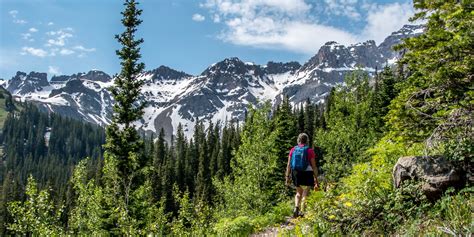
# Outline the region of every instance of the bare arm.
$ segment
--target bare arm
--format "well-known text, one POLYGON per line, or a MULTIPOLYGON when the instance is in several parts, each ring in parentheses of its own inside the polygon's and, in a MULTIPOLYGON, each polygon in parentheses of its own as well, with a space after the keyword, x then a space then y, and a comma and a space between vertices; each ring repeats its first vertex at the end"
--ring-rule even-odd
POLYGON ((290 175, 290 167, 291 157, 289 154, 288 159, 287 166, 286 170, 285 177, 289 177, 290 175))

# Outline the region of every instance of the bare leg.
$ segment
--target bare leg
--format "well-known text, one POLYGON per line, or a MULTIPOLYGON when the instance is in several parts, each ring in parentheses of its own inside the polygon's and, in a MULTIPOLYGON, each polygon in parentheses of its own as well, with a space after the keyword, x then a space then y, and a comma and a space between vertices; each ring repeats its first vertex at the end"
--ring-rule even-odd
POLYGON ((300 211, 300 207, 301 201, 303 194, 303 188, 301 187, 297 187, 296 190, 297 191, 295 197, 295 208, 293 212, 293 217, 296 218, 299 216, 300 211))
POLYGON ((306 202, 306 198, 310 191, 310 188, 312 187, 307 186, 309 187, 305 187, 305 189, 304 189, 302 194, 301 209, 302 213, 304 211, 306 202))
POLYGON ((304 190, 302 187, 297 187, 296 189, 297 193, 296 191, 295 202, 295 207, 299 208, 300 206, 301 200, 303 196, 304 190))

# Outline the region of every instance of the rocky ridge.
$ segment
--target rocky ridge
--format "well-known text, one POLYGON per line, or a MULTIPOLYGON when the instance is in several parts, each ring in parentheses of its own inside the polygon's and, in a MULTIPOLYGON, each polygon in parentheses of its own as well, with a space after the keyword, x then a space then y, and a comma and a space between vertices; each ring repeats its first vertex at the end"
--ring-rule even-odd
MULTIPOLYGON (((331 41, 322 46, 315 55, 302 65, 297 62, 269 62, 265 65, 244 62, 237 58, 227 58, 208 67, 199 75, 192 75, 163 66, 145 72, 138 76, 138 80, 144 80, 141 99, 147 102, 143 119, 135 125, 146 133, 155 133, 163 127, 168 135, 175 132, 179 123, 183 124, 186 134, 191 135, 196 119, 215 122, 243 119, 247 105, 269 100, 277 104, 284 95, 289 96, 292 103, 299 103, 309 99, 317 103, 324 99, 332 87, 342 83, 346 75, 356 70, 364 70, 371 75, 386 65, 393 64, 400 56, 398 52, 394 52, 391 48, 405 38, 415 36, 423 32, 423 26, 407 25, 388 36, 378 47, 373 40, 347 46, 331 41)), ((113 100, 108 89, 113 83, 113 77, 99 70, 93 70, 86 73, 79 73, 71 75, 55 76, 48 82, 46 73, 32 72, 28 74, 19 72, 9 80, 0 82, 17 99, 31 101, 44 110, 102 125, 110 123, 113 100)))

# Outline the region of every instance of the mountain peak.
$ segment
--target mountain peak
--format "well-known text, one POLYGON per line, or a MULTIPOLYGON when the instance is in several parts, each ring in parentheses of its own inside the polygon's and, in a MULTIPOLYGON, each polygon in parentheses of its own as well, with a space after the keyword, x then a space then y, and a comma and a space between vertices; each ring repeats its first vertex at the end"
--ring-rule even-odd
POLYGON ((396 35, 409 35, 411 36, 420 34, 424 32, 425 28, 425 26, 423 25, 414 25, 408 24, 406 25, 405 25, 400 29, 398 31, 392 32, 391 36, 396 35))
POLYGON ((230 57, 232 58, 227 58, 208 67, 201 75, 222 74, 232 74, 241 75, 246 73, 250 68, 255 68, 259 66, 257 66, 249 63, 245 63, 238 58, 236 57, 230 57))
POLYGON ((108 74, 104 72, 99 70, 94 69, 85 74, 80 75, 81 80, 82 79, 85 79, 93 81, 108 82, 112 80, 112 79, 108 74))
POLYGON ((16 92, 14 93, 23 95, 36 92, 42 90, 43 87, 49 86, 49 83, 47 79, 47 74, 33 71, 28 74, 18 71, 14 77, 7 83, 7 90, 16 92))
POLYGON ((425 29, 425 25, 404 25, 402 28, 394 32, 393 32, 378 46, 382 53, 385 58, 391 58, 398 57, 392 51, 392 47, 396 45, 401 43, 403 39, 411 37, 415 37, 423 33, 425 29))
POLYGON ((338 42, 334 41, 329 41, 325 43, 324 46, 339 45, 340 45, 338 42))
POLYGON ((157 68, 150 71, 147 73, 151 73, 153 75, 152 78, 153 81, 158 80, 162 80, 181 79, 191 77, 193 76, 182 71, 178 71, 169 67, 162 65, 157 68))

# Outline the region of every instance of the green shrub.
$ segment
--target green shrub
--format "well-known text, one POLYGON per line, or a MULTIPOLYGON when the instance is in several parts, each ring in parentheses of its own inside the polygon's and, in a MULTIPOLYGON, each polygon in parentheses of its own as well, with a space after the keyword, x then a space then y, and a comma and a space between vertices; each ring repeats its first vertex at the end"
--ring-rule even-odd
POLYGON ((217 234, 219 236, 247 236, 253 232, 254 226, 252 225, 252 221, 250 217, 246 216, 240 216, 233 219, 231 218, 224 218, 222 219, 215 225, 214 230, 217 234))
POLYGON ((449 190, 433 207, 429 212, 425 213, 424 218, 422 217, 405 222, 399 229, 397 234, 404 235, 414 235, 437 236, 443 235, 460 236, 471 236, 474 232, 474 200, 473 196, 474 190, 471 186, 454 195, 454 190, 449 190))

